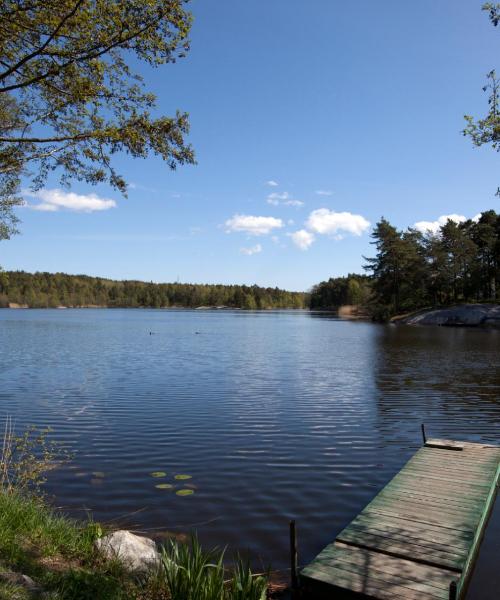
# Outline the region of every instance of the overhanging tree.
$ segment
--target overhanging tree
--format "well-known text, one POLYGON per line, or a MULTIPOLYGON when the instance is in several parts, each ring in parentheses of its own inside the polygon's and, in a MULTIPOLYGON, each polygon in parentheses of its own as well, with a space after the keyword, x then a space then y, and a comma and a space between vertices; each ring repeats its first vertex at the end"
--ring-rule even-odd
POLYGON ((50 172, 59 170, 63 185, 74 179, 94 184, 106 181, 122 192, 126 193, 126 182, 113 166, 112 156, 121 151, 135 157, 145 158, 152 153, 161 157, 173 169, 180 164, 195 162, 193 152, 185 140, 189 127, 187 114, 178 111, 174 116, 153 116, 157 98, 146 89, 142 78, 133 68, 139 60, 153 67, 174 62, 189 50, 188 36, 192 17, 185 9, 186 0, 0 0, 0 240, 16 232, 16 218, 12 209, 22 201, 18 194, 21 176, 29 177, 34 190, 41 188, 50 172))
MULTIPOLYGON (((494 150, 500 151, 500 82, 494 69, 487 74, 487 82, 482 91, 489 92, 488 101, 488 111, 484 118, 476 119, 470 115, 465 115, 465 119, 467 124, 463 132, 464 136, 469 136, 475 146, 481 146, 485 144, 491 145, 494 150)), ((500 24, 500 4, 487 3, 482 6, 482 10, 487 12, 491 23, 496 27, 500 24)), ((500 187, 498 187, 495 195, 500 196, 500 187)))

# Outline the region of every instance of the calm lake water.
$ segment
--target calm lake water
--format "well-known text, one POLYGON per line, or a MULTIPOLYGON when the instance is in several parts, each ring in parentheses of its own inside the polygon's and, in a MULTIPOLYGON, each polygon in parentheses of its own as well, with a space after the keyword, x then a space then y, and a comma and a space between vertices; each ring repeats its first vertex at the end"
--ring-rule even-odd
MULTIPOLYGON (((305 312, 274 312, 151 310, 1 310, 0 315, 0 416, 12 415, 19 430, 25 424, 52 425, 56 438, 69 444, 76 454, 71 466, 51 473, 48 490, 72 515, 91 508, 97 520, 119 519, 122 524, 161 538, 166 532, 183 533, 196 527, 203 542, 249 551, 277 569, 288 566, 288 519, 298 519, 300 563, 307 563, 342 529, 388 481, 421 444, 420 425, 424 421, 430 436, 500 443, 500 332, 467 329, 394 327, 346 321, 305 312), (192 495, 182 497, 174 493, 182 488, 195 490, 192 495), (166 479, 152 479, 152 471, 166 471, 166 479), (175 484, 173 489, 155 489, 159 482, 175 484), (176 474, 192 475, 190 480, 174 480, 176 474)), ((497 502, 469 593, 471 599, 499 598, 500 510, 497 502)))

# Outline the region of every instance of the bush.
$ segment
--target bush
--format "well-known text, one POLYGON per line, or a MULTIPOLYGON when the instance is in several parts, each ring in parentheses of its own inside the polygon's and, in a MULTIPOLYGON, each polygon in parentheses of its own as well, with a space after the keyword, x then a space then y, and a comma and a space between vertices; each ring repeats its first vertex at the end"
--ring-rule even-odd
POLYGON ((41 487, 46 480, 45 473, 57 466, 70 460, 71 454, 59 443, 48 439, 52 429, 33 426, 27 427, 23 434, 17 435, 14 430, 11 418, 7 417, 5 425, 2 449, 0 460, 0 486, 3 491, 10 492, 14 490, 18 493, 32 493, 40 495, 41 487))

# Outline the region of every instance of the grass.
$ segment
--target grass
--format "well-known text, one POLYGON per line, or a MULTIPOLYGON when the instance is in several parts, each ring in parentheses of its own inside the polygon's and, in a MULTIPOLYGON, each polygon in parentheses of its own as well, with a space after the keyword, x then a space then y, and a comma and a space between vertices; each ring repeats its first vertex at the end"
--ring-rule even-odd
POLYGON ((100 526, 92 521, 79 522, 57 513, 39 498, 11 491, 0 491, 0 600, 26 600, 38 597, 21 586, 1 581, 1 573, 9 571, 27 575, 43 588, 43 600, 261 600, 268 598, 268 579, 261 575, 254 575, 246 562, 238 558, 230 572, 224 567, 224 551, 204 551, 194 536, 188 545, 171 540, 161 550, 161 561, 158 569, 142 575, 133 574, 127 571, 119 561, 107 560, 95 549, 95 541, 102 532, 100 526))
MULTIPOLYGON (((156 574, 141 578, 127 572, 118 561, 105 560, 93 546, 100 529, 91 521, 80 523, 56 513, 38 498, 21 495, 14 492, 0 492, 0 572, 12 571, 28 575, 45 590, 44 600, 93 600, 97 598, 107 600, 168 598, 165 585, 156 580, 156 574)), ((0 582, 0 599, 5 598, 23 600, 30 597, 22 587, 0 582)))
POLYGON ((162 550, 162 571, 169 590, 171 600, 263 600, 267 599, 268 581, 264 576, 252 574, 249 565, 239 557, 228 578, 224 565, 224 551, 203 551, 196 537, 192 537, 190 545, 180 544, 175 541, 170 541, 162 550))
POLYGON ((90 520, 79 522, 55 512, 44 500, 41 490, 47 471, 69 460, 70 456, 66 450, 49 439, 50 430, 30 426, 21 436, 15 433, 11 419, 7 417, 0 455, 0 600, 26 600, 40 595, 46 600, 265 600, 268 596, 268 582, 264 576, 252 574, 249 565, 239 558, 229 574, 224 565, 224 551, 204 551, 194 536, 188 546, 171 540, 161 551, 161 561, 157 568, 141 575, 131 573, 117 560, 106 559, 96 547, 95 542, 104 533, 100 525, 90 520), (42 594, 29 592, 22 586, 1 578, 7 571, 29 576, 43 590, 42 594))

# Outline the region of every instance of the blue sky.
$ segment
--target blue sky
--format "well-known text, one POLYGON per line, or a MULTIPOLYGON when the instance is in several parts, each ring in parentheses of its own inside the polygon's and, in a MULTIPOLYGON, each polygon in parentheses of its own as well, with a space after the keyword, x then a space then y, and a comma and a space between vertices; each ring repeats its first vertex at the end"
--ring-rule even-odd
POLYGON ((178 108, 190 113, 192 143, 199 164, 172 171, 154 157, 146 161, 117 157, 116 166, 131 184, 128 200, 109 187, 74 184, 71 198, 58 191, 57 180, 50 180, 41 197, 26 200, 48 210, 19 209, 23 234, 0 244, 0 264, 6 269, 43 270, 158 281, 253 283, 303 290, 328 277, 361 270, 362 255, 371 255, 370 228, 382 215, 401 228, 451 214, 472 217, 482 210, 499 207, 494 193, 500 182, 500 157, 489 148, 476 149, 461 134, 464 114, 485 115, 487 98, 482 89, 487 71, 500 66, 500 31, 491 26, 476 0, 370 1, 304 0, 194 1, 190 4, 195 16, 191 51, 186 59, 152 72, 140 66, 150 89, 158 95, 159 111, 169 115, 178 108))

